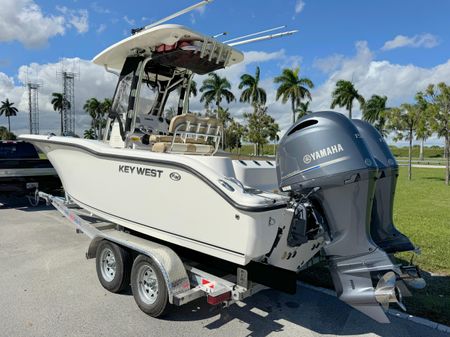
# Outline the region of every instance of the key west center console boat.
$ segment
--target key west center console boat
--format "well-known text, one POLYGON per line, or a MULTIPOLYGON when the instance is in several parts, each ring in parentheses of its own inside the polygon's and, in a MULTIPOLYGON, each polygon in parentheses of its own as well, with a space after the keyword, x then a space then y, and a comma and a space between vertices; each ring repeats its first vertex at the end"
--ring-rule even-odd
POLYGON ((245 56, 230 45, 182 26, 165 23, 142 30, 107 49, 94 58, 93 62, 111 71, 120 70, 118 82, 103 139, 89 140, 70 137, 22 135, 21 139, 31 142, 44 152, 55 168, 69 197, 79 206, 100 217, 147 236, 244 267, 253 264, 269 268, 263 278, 270 279, 289 274, 294 276, 283 280, 288 290, 295 289, 295 273, 311 265, 314 258, 320 255, 328 260, 338 296, 353 307, 381 322, 388 322, 384 311, 392 301, 401 305, 401 293, 405 294, 405 283, 410 284, 419 277, 414 267, 395 265, 388 253, 415 249, 410 241, 393 226, 392 210, 397 170, 396 162, 382 138, 372 126, 363 122, 354 123, 343 115, 333 112, 317 112, 301 119, 287 131, 280 143, 276 161, 254 160, 234 160, 228 156, 217 154, 223 127, 215 117, 200 117, 189 112, 189 96, 191 79, 194 74, 205 74, 240 63, 245 56), (170 105, 177 113, 169 121, 164 113, 170 105), (274 269, 285 273, 273 273, 274 269))

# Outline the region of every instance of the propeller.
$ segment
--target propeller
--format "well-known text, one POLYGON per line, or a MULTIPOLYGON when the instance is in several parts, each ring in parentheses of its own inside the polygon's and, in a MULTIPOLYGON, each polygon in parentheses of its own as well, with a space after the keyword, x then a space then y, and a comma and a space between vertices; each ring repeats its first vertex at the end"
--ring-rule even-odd
POLYGON ((396 286, 397 280, 396 274, 391 271, 384 274, 380 279, 377 284, 374 295, 379 304, 380 303, 384 310, 387 310, 389 307, 389 303, 396 303, 402 310, 406 311, 406 308, 402 302, 403 297, 399 287, 396 286))

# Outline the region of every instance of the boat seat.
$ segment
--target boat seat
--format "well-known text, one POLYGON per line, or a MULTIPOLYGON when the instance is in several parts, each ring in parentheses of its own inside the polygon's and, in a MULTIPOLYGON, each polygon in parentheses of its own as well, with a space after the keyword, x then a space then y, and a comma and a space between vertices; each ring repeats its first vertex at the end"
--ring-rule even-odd
POLYGON ((174 144, 166 142, 155 143, 152 147, 152 152, 169 153, 167 152, 173 153, 196 154, 206 155, 210 155, 214 153, 215 148, 213 146, 205 144, 200 144, 178 143, 174 143, 174 144))
POLYGON ((164 152, 209 155, 213 154, 217 151, 222 130, 220 123, 216 118, 210 117, 200 117, 193 114, 182 114, 172 118, 169 127, 169 131, 172 135, 167 136, 153 135, 149 138, 153 144, 152 151, 157 152, 164 152))
MULTIPOLYGON (((165 142, 169 142, 171 143, 174 137, 173 136, 163 135, 151 135, 149 139, 151 143, 165 142)), ((187 138, 183 141, 182 137, 176 136, 175 138, 175 142, 178 143, 202 144, 205 144, 205 140, 203 139, 187 138)))

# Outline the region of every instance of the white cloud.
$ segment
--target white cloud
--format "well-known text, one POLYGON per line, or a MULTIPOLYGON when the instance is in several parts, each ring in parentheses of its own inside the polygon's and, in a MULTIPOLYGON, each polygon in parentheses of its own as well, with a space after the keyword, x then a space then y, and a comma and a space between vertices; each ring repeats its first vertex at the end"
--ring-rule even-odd
POLYGON ((5 93, 13 89, 14 87, 14 82, 13 78, 8 76, 5 74, 1 72, 0 73, 0 97, 3 97, 5 93))
POLYGON ((382 48, 384 51, 398 48, 407 47, 412 47, 417 48, 421 47, 426 48, 431 48, 436 47, 439 43, 439 38, 429 33, 425 33, 410 37, 402 35, 398 35, 392 40, 386 41, 382 48))
POLYGON ((341 65, 343 60, 344 60, 344 56, 340 54, 333 54, 333 55, 323 58, 319 58, 315 59, 312 66, 318 69, 324 73, 329 73, 337 69, 341 65))
MULTIPOLYGON (((236 97, 237 101, 229 105, 230 113, 238 120, 243 122, 243 113, 252 111, 250 105, 239 102, 239 91, 238 86, 240 82, 240 76, 244 73, 254 74, 256 66, 260 66, 263 75, 264 73, 264 62, 277 61, 281 64, 286 62, 286 60, 290 58, 283 49, 269 53, 260 51, 251 51, 243 53, 245 56, 244 61, 229 68, 217 71, 220 76, 225 76, 230 82, 232 86, 232 90, 236 97)), ((267 92, 267 101, 268 111, 282 127, 287 128, 291 119, 290 108, 280 103, 275 101, 275 86, 273 83, 273 78, 262 78, 261 85, 267 92)), ((190 101, 191 111, 202 111, 204 108, 200 100, 201 92, 198 96, 190 101)), ((208 75, 196 76, 194 78, 200 88, 202 80, 208 75)))
POLYGON ((133 19, 128 18, 128 16, 124 16, 123 19, 125 22, 131 26, 134 26, 135 24, 135 20, 133 19))
POLYGON ((81 9, 71 13, 69 21, 72 26, 76 29, 78 33, 82 34, 87 32, 89 29, 89 24, 88 19, 89 15, 87 10, 83 9, 81 9))
POLYGON ((58 11, 66 16, 67 26, 75 28, 79 34, 85 34, 89 29, 89 12, 85 9, 76 9, 78 10, 71 9, 65 6, 56 6, 57 11, 58 11))
POLYGON ((28 48, 35 48, 45 46, 50 38, 59 35, 65 34, 65 20, 63 16, 53 16, 45 15, 37 4, 32 0, 1 0, 0 23, 0 42, 12 41, 16 40, 22 43, 28 48))
POLYGON ((56 10, 65 15, 69 13, 69 11, 70 11, 68 7, 64 6, 61 6, 57 5, 56 8, 56 10))
POLYGON ((96 33, 99 34, 100 34, 106 30, 107 26, 104 24, 100 24, 96 30, 96 33))
MULTIPOLYGON (((330 110, 331 94, 338 79, 351 80, 362 95, 367 98, 374 94, 384 95, 388 96, 388 106, 396 106, 404 102, 412 101, 416 92, 425 88, 428 84, 446 81, 450 78, 450 60, 434 67, 426 68, 410 65, 398 65, 385 60, 376 60, 366 41, 355 43, 356 51, 353 56, 347 57, 331 55, 329 60, 338 59, 331 68, 325 66, 329 77, 322 83, 316 83, 316 87, 312 92, 313 99, 311 106, 312 111, 330 110)), ((244 61, 225 70, 217 71, 222 76, 226 76, 231 83, 233 92, 239 98, 238 84, 243 73, 254 74, 256 66, 260 66, 262 71, 261 86, 266 90, 268 111, 280 125, 284 132, 290 125, 292 117, 291 109, 289 104, 284 105, 275 100, 276 88, 272 78, 279 73, 267 75, 265 61, 281 65, 293 58, 282 49, 271 53, 256 51, 246 52, 244 61)), ((82 110, 83 103, 90 97, 104 98, 112 96, 117 77, 105 72, 103 68, 84 60, 74 59, 79 63, 80 77, 75 83, 75 89, 77 120, 77 133, 81 134, 89 125, 90 119, 82 110)), ((50 103, 51 92, 61 92, 61 81, 56 78, 56 72, 61 70, 61 63, 31 64, 27 73, 34 77, 38 77, 43 84, 40 90, 41 132, 58 132, 59 126, 58 116, 53 110, 50 103)), ((21 83, 15 83, 14 79, 0 72, 0 100, 7 98, 16 103, 20 111, 19 115, 12 120, 13 131, 19 134, 27 132, 28 126, 27 112, 28 106, 27 95, 21 83)), ((234 102, 229 105, 231 114, 241 121, 243 112, 252 110, 248 104, 234 102)), ((203 104, 199 101, 201 93, 191 101, 191 111, 203 111, 203 104)), ((19 68, 17 79, 25 82, 27 74, 26 66, 19 68)), ((355 102, 354 117, 358 118, 361 114, 359 105, 355 102)), ((205 76, 195 76, 195 80, 200 85, 205 76)), ((301 72, 301 77, 309 77, 308 73, 301 72)), ((345 109, 335 109, 346 114, 345 109)), ((4 125, 4 120, 0 118, 0 123, 4 125)), ((430 143, 436 142, 435 138, 430 143)))
MULTIPOLYGON (((416 92, 425 89, 428 84, 446 81, 450 78, 450 59, 445 63, 429 68, 424 68, 412 65, 398 65, 385 60, 376 60, 366 41, 355 42, 356 52, 352 57, 345 57, 341 55, 332 55, 328 58, 323 59, 322 70, 328 72, 328 78, 322 83, 315 83, 317 87, 311 91, 313 99, 310 106, 312 111, 330 110, 331 96, 336 83, 339 79, 350 80, 364 97, 369 98, 372 94, 387 95, 389 106, 397 106, 404 102, 412 101, 416 92)), ((233 91, 238 99, 239 92, 237 88, 240 76, 245 72, 254 73, 255 65, 260 65, 262 72, 261 86, 266 90, 268 111, 279 124, 283 134, 291 124, 292 118, 292 112, 289 104, 284 105, 275 100, 277 86, 273 82, 274 73, 269 77, 264 76, 264 61, 276 61, 280 66, 292 57, 286 54, 283 50, 271 53, 259 52, 251 52, 245 53, 245 61, 226 70, 218 71, 222 76, 226 76, 232 84, 233 91)), ((234 102, 230 107, 230 113, 239 119, 243 113, 251 109, 248 104, 234 102)), ((193 111, 198 111, 203 109, 198 96, 192 103, 193 111)), ((354 118, 360 118, 361 114, 359 104, 355 103, 353 114, 354 118)), ((335 108, 334 110, 347 114, 346 110, 342 108, 335 108)), ((196 77, 195 80, 200 84, 203 77, 196 77)), ((309 77, 308 73, 301 72, 300 76, 309 77)), ((430 139, 429 143, 440 143, 435 139, 430 139)))
POLYGON ((91 5, 92 10, 96 12, 96 13, 103 14, 110 14, 111 12, 110 10, 99 5, 98 2, 92 2, 91 5))
POLYGON ((302 0, 297 0, 295 4, 295 14, 298 14, 303 10, 305 6, 305 2, 302 0))
MULTIPOLYGON (((388 106, 397 106, 405 102, 409 102, 413 101, 415 93, 425 89, 428 84, 448 81, 450 77, 450 59, 445 63, 429 68, 425 68, 412 65, 404 65, 394 64, 384 60, 375 60, 373 52, 370 50, 366 41, 361 41, 356 43, 356 54, 352 57, 342 58, 337 68, 331 73, 326 81, 315 89, 312 93, 313 99, 311 105, 312 111, 330 110, 331 98, 332 92, 335 88, 336 82, 341 79, 352 81, 357 89, 366 99, 371 97, 372 94, 385 95, 388 97, 388 106)), ((353 114, 354 118, 360 118, 361 114, 359 104, 355 103, 353 114)), ((336 108, 335 110, 347 114, 346 110, 342 108, 336 108)), ((430 141, 436 143, 436 139, 430 141)))
MULTIPOLYGON (((23 83, 14 83, 12 78, 0 72, 0 101, 9 98, 19 110, 18 115, 11 119, 11 127, 13 132, 17 134, 28 133, 28 98, 26 90, 22 84, 29 78, 38 79, 39 82, 43 84, 39 90, 40 130, 41 134, 45 134, 49 132, 59 133, 59 115, 54 111, 50 102, 52 92, 62 92, 62 87, 61 80, 56 77, 57 72, 61 72, 61 62, 56 63, 40 64, 33 63, 28 66, 23 66, 19 68, 17 78, 23 83)), ((66 66, 75 63, 75 68, 80 74, 79 78, 75 80, 75 97, 76 125, 76 133, 82 135, 84 130, 89 128, 90 118, 83 110, 83 106, 86 100, 91 97, 97 97, 99 100, 107 97, 112 97, 117 77, 107 72, 101 67, 94 64, 89 61, 76 58, 63 61, 66 66)), ((0 125, 4 125, 5 120, 0 117, 0 125)))
POLYGON ((293 55, 291 56, 285 56, 283 60, 279 64, 280 68, 289 68, 293 69, 299 67, 303 59, 301 56, 297 55, 293 55))

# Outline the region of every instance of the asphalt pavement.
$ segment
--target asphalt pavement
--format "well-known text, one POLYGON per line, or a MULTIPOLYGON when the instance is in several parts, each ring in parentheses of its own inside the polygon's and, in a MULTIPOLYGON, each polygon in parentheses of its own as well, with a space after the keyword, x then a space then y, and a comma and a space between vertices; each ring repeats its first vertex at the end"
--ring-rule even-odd
POLYGON ((2 206, 0 201, 0 337, 39 336, 122 336, 228 336, 388 336, 441 337, 449 334, 403 319, 391 317, 392 324, 382 325, 368 318, 331 296, 299 285, 297 295, 289 295, 273 290, 267 290, 227 309, 219 309, 209 306, 203 298, 176 309, 165 319, 157 319, 147 316, 139 310, 130 291, 124 294, 112 294, 103 289, 97 279, 94 260, 85 260, 85 252, 90 240, 82 234, 76 234, 74 229, 56 210, 46 206, 33 208, 15 203, 2 206))

